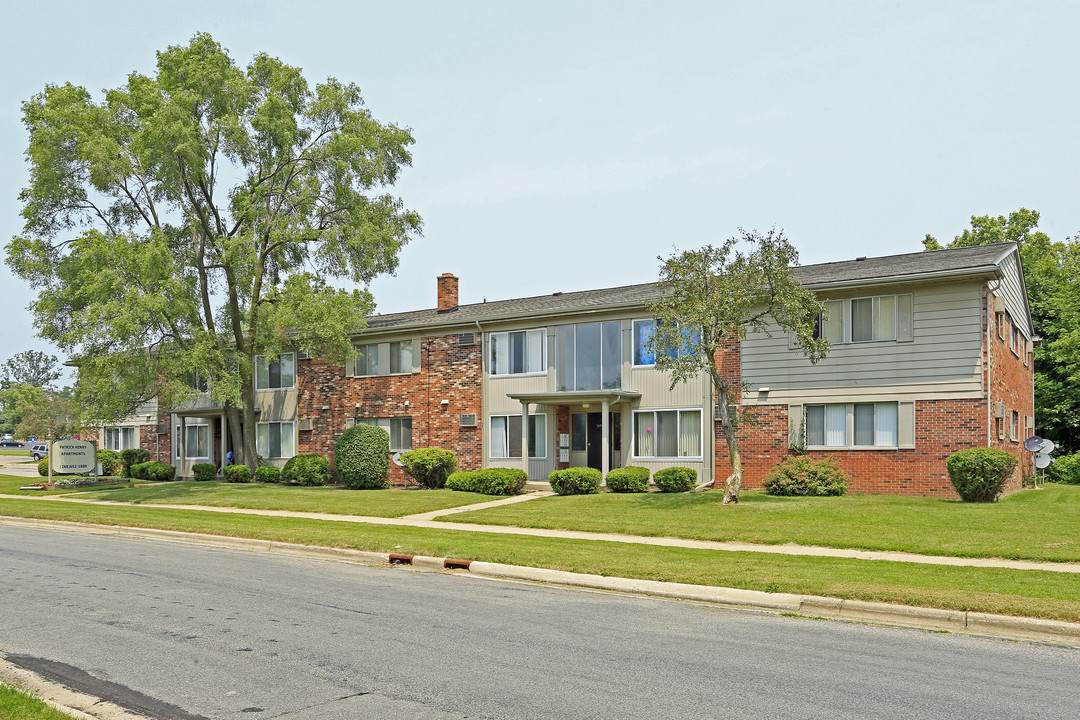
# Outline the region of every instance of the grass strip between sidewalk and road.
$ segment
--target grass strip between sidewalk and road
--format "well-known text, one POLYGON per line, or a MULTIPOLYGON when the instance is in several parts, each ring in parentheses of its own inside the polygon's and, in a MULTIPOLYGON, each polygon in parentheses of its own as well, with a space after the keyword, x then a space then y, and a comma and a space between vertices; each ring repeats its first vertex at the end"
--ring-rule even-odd
POLYGON ((494 525, 764 544, 790 543, 837 548, 898 551, 929 555, 968 557, 989 557, 1058 562, 1080 562, 1080 486, 1050 485, 1018 492, 993 503, 968 503, 938 498, 867 495, 849 495, 838 497, 771 497, 759 491, 742 491, 738 505, 723 505, 723 492, 622 494, 611 493, 544 498, 518 504, 459 513, 439 520, 494 525))
POLYGON ((8 718, 20 720, 72 720, 72 716, 62 712, 50 706, 43 700, 19 687, 0 682, 0 718, 8 718))
POLYGON ((637 545, 613 542, 563 539, 276 517, 225 515, 219 513, 161 508, 62 503, 0 498, 0 515, 163 529, 373 551, 460 558, 610 576, 833 597, 1079 622, 1080 618, 1080 577, 1071 574, 1032 570, 940 566, 898 562, 763 554, 637 545))

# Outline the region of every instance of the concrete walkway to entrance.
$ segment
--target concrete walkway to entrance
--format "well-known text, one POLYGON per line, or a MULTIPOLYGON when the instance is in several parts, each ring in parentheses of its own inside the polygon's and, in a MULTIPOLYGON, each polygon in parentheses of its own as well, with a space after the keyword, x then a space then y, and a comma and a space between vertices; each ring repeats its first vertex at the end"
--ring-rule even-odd
MULTIPOLYGON (((480 503, 396 518, 341 515, 337 514, 173 504, 152 504, 143 507, 166 508, 235 514, 301 518, 394 526, 572 539, 731 552, 751 552, 783 555, 845 558, 938 565, 1033 570, 1069 573, 1080 573, 1080 563, 1062 563, 1016 560, 1000 558, 969 558, 949 556, 934 556, 892 551, 860 550, 789 544, 767 545, 733 542, 707 541, 669 537, 651 537, 619 534, 439 521, 438 518, 454 514, 528 501, 554 495, 547 490, 480 503)), ((53 495, 33 499, 61 502, 126 506, 131 504, 102 500, 86 500, 73 496, 53 495)), ((4 499, 28 499, 21 495, 0 495, 4 499)))

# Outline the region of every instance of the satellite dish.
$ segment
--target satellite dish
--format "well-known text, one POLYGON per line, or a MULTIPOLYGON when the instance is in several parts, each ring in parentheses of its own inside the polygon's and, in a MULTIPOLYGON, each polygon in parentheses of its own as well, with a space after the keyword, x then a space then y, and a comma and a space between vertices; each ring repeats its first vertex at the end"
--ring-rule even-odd
POLYGON ((399 467, 403 467, 403 463, 401 461, 401 457, 402 453, 400 451, 393 454, 392 459, 395 465, 399 467))
POLYGON ((1024 443, 1025 449, 1031 452, 1039 452, 1044 439, 1037 436, 1030 436, 1024 443))
POLYGON ((1048 439, 1044 439, 1040 451, 1048 454, 1054 451, 1057 447, 1055 443, 1048 439))
POLYGON ((1039 469, 1044 469, 1050 465, 1054 460, 1048 455, 1041 452, 1034 455, 1034 466, 1039 469))

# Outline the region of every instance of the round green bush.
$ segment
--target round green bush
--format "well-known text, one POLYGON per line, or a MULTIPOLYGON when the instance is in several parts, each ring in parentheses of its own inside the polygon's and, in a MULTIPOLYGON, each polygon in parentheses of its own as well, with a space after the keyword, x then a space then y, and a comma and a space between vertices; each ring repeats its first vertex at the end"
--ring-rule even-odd
POLYGON ((437 489, 444 487, 447 479, 457 468, 457 459, 455 453, 449 450, 438 448, 420 448, 403 453, 400 458, 405 473, 416 480, 422 488, 437 489))
POLYGON ((120 455, 115 451, 107 449, 99 449, 97 452, 97 461, 101 467, 101 472, 102 476, 112 476, 118 473, 121 465, 120 455))
POLYGON ((459 471, 452 473, 445 483, 447 489, 493 495, 515 495, 521 492, 528 480, 528 476, 523 470, 510 468, 490 468, 476 471, 459 471))
POLYGON ((228 465, 223 468, 223 474, 226 482, 233 483, 249 483, 252 479, 252 474, 250 469, 247 465, 239 464, 237 465, 228 465))
POLYGON ((121 451, 120 456, 123 467, 120 472, 121 477, 135 477, 131 471, 132 466, 147 462, 150 458, 150 454, 147 450, 140 448, 130 448, 121 451))
POLYGON ((342 484, 352 489, 381 489, 389 486, 389 435, 383 428, 364 424, 357 424, 345 431, 338 440, 335 447, 335 463, 338 476, 342 484))
POLYGON ((557 470, 549 474, 549 483, 556 494, 563 495, 598 494, 602 479, 601 471, 593 468, 581 467, 572 467, 567 469, 557 470))
POLYGON ((311 453, 297 455, 289 459, 281 471, 279 476, 282 482, 308 486, 323 486, 329 481, 329 462, 327 458, 318 454, 311 453))
MULTIPOLYGON (((40 476, 45 477, 49 475, 49 458, 46 457, 37 463, 37 471, 40 476)), ((63 473, 53 472, 53 477, 64 476, 85 476, 89 474, 85 473, 63 473)))
POLYGON ((150 461, 136 464, 130 467, 131 477, 154 482, 169 482, 175 479, 176 471, 176 467, 160 461, 150 461))
POLYGON ((690 492, 697 484, 697 471, 691 468, 677 466, 659 470, 653 474, 653 481, 661 492, 672 493, 690 492))
POLYGON ((1048 481, 1067 484, 1080 485, 1080 453, 1071 454, 1055 458, 1053 462, 1045 469, 1045 477, 1048 481))
POLYGON ((640 493, 648 491, 649 475, 649 469, 635 466, 627 466, 620 468, 614 468, 609 471, 606 477, 606 484, 609 491, 620 493, 640 493))
POLYGON ((781 464, 772 468, 763 483, 766 494, 777 496, 841 496, 848 490, 848 479, 836 460, 832 458, 816 461, 807 456, 795 456, 787 459, 781 464))
POLYGON ((261 465, 255 471, 254 476, 255 482, 266 483, 280 483, 281 468, 271 465, 261 465))
POLYGON ((958 451, 949 456, 946 462, 947 470, 954 487, 964 502, 994 502, 1002 492, 1006 481, 1018 464, 1018 459, 1010 453, 1000 449, 984 447, 985 448, 970 448, 958 451))
POLYGON ((191 466, 193 476, 195 481, 211 481, 216 479, 217 475, 217 466, 211 463, 197 463, 191 466))

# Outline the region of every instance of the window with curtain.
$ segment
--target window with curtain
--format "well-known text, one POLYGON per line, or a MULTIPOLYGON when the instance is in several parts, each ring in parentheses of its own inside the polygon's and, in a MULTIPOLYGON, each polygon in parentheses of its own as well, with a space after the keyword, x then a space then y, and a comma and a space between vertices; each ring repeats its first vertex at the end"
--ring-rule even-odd
MULTIPOLYGON (((204 424, 190 424, 185 424, 185 459, 196 459, 209 458, 209 426, 204 424)), ((175 443, 174 456, 180 459, 181 429, 178 422, 175 427, 175 443)))
POLYGON ((702 415, 700 410, 659 410, 634 412, 635 457, 671 458, 678 457, 702 457, 702 436, 701 419, 702 415))
POLYGON ((257 455, 266 458, 292 458, 295 454, 294 429, 294 422, 261 422, 256 424, 256 435, 257 455))
POLYGON ((400 417, 398 418, 359 418, 355 420, 356 424, 365 424, 383 428, 389 434, 389 449, 393 452, 412 450, 412 417, 400 417))
POLYGON ((899 443, 898 403, 894 402, 866 403, 809 405, 804 408, 806 443, 808 447, 897 447, 899 443), (849 437, 849 417, 852 433, 849 437))
MULTIPOLYGON (((656 364, 656 355, 647 345, 656 332, 656 320, 633 320, 633 336, 634 350, 633 365, 638 366, 650 366, 656 364)), ((669 357, 674 359, 683 354, 696 352, 698 336, 688 329, 683 329, 680 333, 683 341, 682 347, 669 349, 664 353, 669 357)))
POLYGON ((546 351, 546 329, 538 329, 525 331, 494 333, 489 334, 490 342, 489 374, 496 375, 542 373, 547 371, 546 351))
POLYGON ((851 342, 857 342, 888 340, 896 340, 896 297, 892 295, 867 298, 851 299, 851 342))
MULTIPOLYGON (((503 416, 490 416, 490 458, 521 458, 521 415, 507 415, 503 416)), ((530 414, 528 434, 529 458, 546 458, 546 414, 530 414)))
POLYGON ((295 385, 295 362, 293 353, 284 353, 272 362, 267 362, 267 356, 260 355, 256 357, 256 390, 274 389, 291 388, 295 385))
POLYGON ((103 448, 118 451, 135 448, 135 429, 132 427, 116 427, 112 428, 105 428, 103 448))

